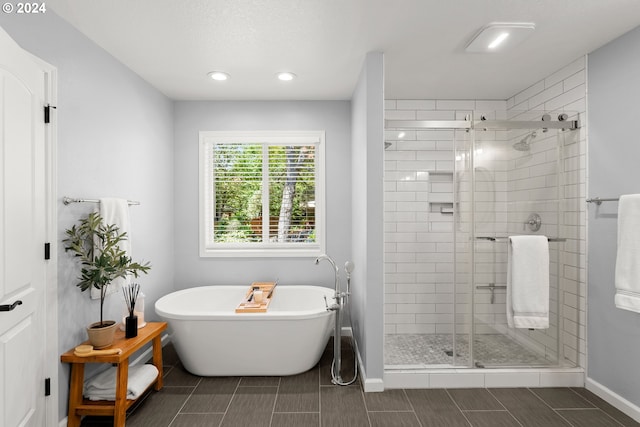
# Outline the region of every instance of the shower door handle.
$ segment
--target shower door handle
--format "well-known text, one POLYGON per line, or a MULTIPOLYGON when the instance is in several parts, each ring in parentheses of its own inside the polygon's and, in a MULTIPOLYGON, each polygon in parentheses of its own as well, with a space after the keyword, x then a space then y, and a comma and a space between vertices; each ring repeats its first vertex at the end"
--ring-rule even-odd
POLYGON ((0 305, 0 311, 10 311, 14 310, 17 306, 22 304, 22 302, 21 300, 17 300, 12 304, 0 305))

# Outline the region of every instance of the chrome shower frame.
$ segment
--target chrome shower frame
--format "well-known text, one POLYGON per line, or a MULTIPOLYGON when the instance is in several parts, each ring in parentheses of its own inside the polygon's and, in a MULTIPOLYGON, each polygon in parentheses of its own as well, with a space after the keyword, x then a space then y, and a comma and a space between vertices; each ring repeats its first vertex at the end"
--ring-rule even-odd
POLYGON ((451 121, 407 120, 385 120, 385 128, 428 129, 469 129, 498 130, 521 129, 533 129, 537 128, 548 129, 574 130, 580 128, 580 123, 578 119, 574 120, 567 120, 566 114, 560 114, 557 121, 548 120, 534 121, 487 120, 455 120, 451 121))

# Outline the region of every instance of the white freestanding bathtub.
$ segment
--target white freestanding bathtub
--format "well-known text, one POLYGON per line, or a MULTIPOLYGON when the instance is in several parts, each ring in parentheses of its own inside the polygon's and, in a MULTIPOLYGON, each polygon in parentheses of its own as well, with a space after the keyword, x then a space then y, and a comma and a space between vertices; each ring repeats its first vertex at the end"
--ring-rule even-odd
POLYGON ((280 376, 297 374, 309 370, 318 363, 332 332, 334 312, 326 310, 324 296, 332 304, 334 290, 317 286, 287 286, 279 285, 274 291, 267 313, 235 313, 235 308, 245 297, 248 286, 211 286, 191 288, 174 292, 159 299, 155 305, 156 312, 163 320, 168 322, 172 335, 171 339, 182 363, 189 372, 202 376, 280 376))

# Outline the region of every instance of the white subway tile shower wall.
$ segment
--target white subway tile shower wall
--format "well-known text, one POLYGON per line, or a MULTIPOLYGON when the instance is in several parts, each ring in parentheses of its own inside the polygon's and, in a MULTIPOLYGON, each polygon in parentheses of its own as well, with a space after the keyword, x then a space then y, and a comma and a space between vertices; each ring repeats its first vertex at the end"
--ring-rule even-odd
MULTIPOLYGON (((476 132, 476 166, 477 191, 475 195, 476 234, 505 235, 525 232, 523 226, 528 214, 535 211, 541 215, 543 223, 540 233, 553 237, 567 237, 566 243, 551 243, 551 271, 559 277, 552 277, 551 324, 560 323, 560 339, 564 356, 570 363, 585 366, 586 279, 585 266, 585 193, 586 119, 585 58, 580 58, 545 79, 534 84, 505 101, 461 100, 386 100, 386 119, 419 120, 459 120, 472 111, 489 119, 541 120, 537 111, 551 112, 554 121, 561 112, 580 115, 581 129, 577 131, 537 131, 529 153, 494 149, 496 144, 514 144, 531 132, 525 130, 476 132), (562 174, 558 175, 557 152, 558 138, 562 147, 562 174), (560 300, 556 309, 556 294, 560 300)), ((400 139, 397 131, 386 131, 386 140, 392 144, 385 153, 385 333, 452 333, 455 320, 456 331, 466 333, 470 331, 469 316, 470 290, 463 272, 469 266, 459 260, 456 299, 458 318, 454 320, 453 247, 454 215, 439 212, 453 203, 453 130, 419 131, 406 130, 400 139)), ((506 280, 506 245, 489 242, 476 244, 476 284, 504 284, 506 280)), ((504 290, 497 290, 492 305, 489 292, 477 293, 475 308, 478 334, 494 332, 495 325, 506 327, 504 290)), ((548 357, 555 358, 557 349, 556 328, 545 331, 509 331, 522 344, 545 352, 548 357)), ((470 224, 460 223, 457 242, 465 241, 470 224)), ((462 198, 460 208, 469 210, 468 202, 462 198)), ((468 184, 461 182, 461 196, 468 184)))
MULTIPOLYGON (((558 294, 552 289, 551 296, 560 298, 558 310, 552 303, 551 319, 560 318, 560 341, 565 359, 570 363, 585 367, 586 361, 586 273, 585 269, 586 231, 585 217, 586 211, 586 171, 585 167, 587 131, 586 114, 586 59, 582 57, 516 95, 507 101, 509 117, 517 117, 519 111, 547 111, 555 121, 558 114, 566 112, 571 120, 579 116, 581 127, 578 131, 558 131, 563 161, 560 175, 553 173, 556 164, 552 161, 557 144, 555 138, 545 138, 546 134, 538 132, 532 147, 533 161, 519 166, 516 159, 509 171, 513 188, 509 189, 514 198, 523 202, 514 204, 514 209, 509 212, 509 232, 521 231, 521 223, 532 209, 536 209, 543 219, 542 234, 567 238, 565 243, 551 243, 551 259, 558 259, 558 266, 552 263, 551 271, 557 273, 559 279, 551 281, 561 288, 558 294), (556 184, 560 203, 559 209, 552 203, 541 196, 556 184), (525 199, 533 202, 524 204, 525 199), (561 215, 554 215, 558 209, 561 215)), ((535 331, 528 334, 531 339, 548 349, 556 339, 555 329, 551 329, 546 333, 535 331)))
MULTIPOLYGON (((458 161, 454 152, 454 139, 461 141, 468 137, 462 132, 455 133, 451 130, 405 130, 401 135, 399 131, 386 131, 386 141, 392 143, 385 153, 385 240, 386 244, 385 261, 386 305, 385 332, 405 334, 445 334, 453 332, 454 323, 458 332, 470 333, 469 306, 471 299, 467 277, 468 265, 458 256, 457 285, 454 286, 454 216, 450 213, 454 202, 454 162, 458 161)), ((506 101, 442 100, 388 100, 386 104, 386 119, 451 120, 463 118, 474 110, 479 111, 488 119, 506 118, 506 101)), ((497 140, 506 141, 506 132, 486 132, 480 137, 487 161, 498 161, 491 157, 491 145, 497 140)), ((460 211, 470 211, 469 184, 465 176, 458 176, 460 211)), ((463 214, 457 232, 459 254, 467 247, 470 225, 463 214)), ((506 209, 503 205, 500 212, 492 214, 498 218, 488 226, 495 235, 496 220, 506 225, 506 209)), ((480 310, 483 316, 498 316, 486 295, 487 301, 480 310)), ((478 198, 487 197, 486 208, 495 211, 493 192, 491 195, 480 194, 478 198)), ((506 192, 506 164, 500 176, 500 191, 506 192)), ((506 203, 506 195, 498 195, 498 200, 506 203)), ((498 295, 496 300, 504 302, 504 295, 498 295)))

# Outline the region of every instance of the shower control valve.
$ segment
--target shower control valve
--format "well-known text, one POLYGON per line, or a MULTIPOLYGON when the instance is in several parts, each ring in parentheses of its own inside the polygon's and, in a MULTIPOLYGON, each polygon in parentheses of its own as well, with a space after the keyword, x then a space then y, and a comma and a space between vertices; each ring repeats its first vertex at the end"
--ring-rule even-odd
POLYGON ((326 311, 335 311, 339 309, 340 308, 338 304, 335 303, 330 306, 328 305, 327 298, 328 297, 324 296, 326 311))
POLYGON ((529 225, 528 226, 531 231, 535 232, 540 230, 542 224, 542 220, 540 216, 536 213, 531 213, 533 214, 530 214, 525 223, 525 226, 529 225))

